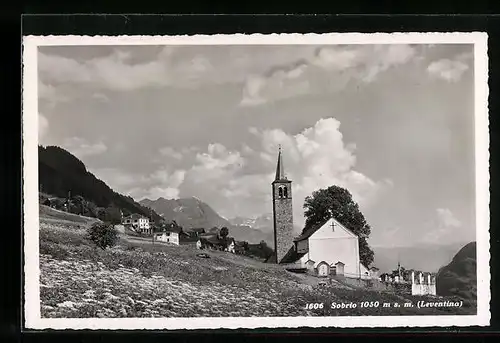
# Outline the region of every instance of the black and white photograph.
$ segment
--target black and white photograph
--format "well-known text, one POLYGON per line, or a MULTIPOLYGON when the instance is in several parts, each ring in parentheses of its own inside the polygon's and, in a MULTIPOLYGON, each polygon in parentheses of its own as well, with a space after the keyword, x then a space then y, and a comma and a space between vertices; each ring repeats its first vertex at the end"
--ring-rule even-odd
POLYGON ((163 329, 290 327, 454 326, 489 325, 489 219, 487 37, 483 33, 403 34, 243 35, 140 37, 29 36, 24 39, 23 99, 25 308, 26 326, 36 328, 163 329))

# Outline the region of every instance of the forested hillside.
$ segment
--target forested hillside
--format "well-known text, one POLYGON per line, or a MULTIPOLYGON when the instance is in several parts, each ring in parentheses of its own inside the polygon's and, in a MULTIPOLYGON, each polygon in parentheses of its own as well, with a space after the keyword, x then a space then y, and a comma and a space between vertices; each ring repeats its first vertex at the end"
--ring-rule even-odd
POLYGON ((440 269, 439 273, 437 275, 437 294, 443 296, 457 296, 466 299, 476 299, 477 295, 477 277, 476 254, 476 242, 471 242, 465 246, 457 253, 449 264, 440 269))
POLYGON ((70 192, 72 197, 79 196, 101 208, 116 207, 122 210, 125 215, 135 213, 147 216, 152 216, 155 221, 162 219, 157 213, 143 206, 136 202, 132 198, 117 193, 87 170, 83 162, 67 151, 57 146, 49 146, 45 147, 39 146, 39 184, 44 193, 52 195, 57 197, 66 198, 70 192))

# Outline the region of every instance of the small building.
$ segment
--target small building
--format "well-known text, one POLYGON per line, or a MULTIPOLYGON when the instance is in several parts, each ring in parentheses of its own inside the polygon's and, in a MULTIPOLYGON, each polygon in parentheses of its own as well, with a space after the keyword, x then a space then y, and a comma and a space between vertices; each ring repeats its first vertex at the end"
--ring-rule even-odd
POLYGON ((339 261, 334 264, 335 272, 334 274, 338 276, 344 276, 344 268, 345 264, 343 262, 339 261))
POLYGON ((322 261, 320 262, 319 262, 316 268, 317 272, 317 276, 322 277, 326 277, 330 275, 330 266, 327 262, 323 261, 322 261))
POLYGON ((312 271, 313 271, 315 267, 314 268, 315 264, 315 261, 311 260, 309 260, 305 262, 305 266, 307 270, 312 271))
POLYGON ((237 254, 244 255, 248 248, 248 243, 246 242, 235 241, 234 243, 235 253, 237 254))
POLYGON ((131 215, 123 218, 122 223, 124 226, 128 226, 133 228, 136 232, 139 232, 143 234, 150 234, 152 233, 152 229, 150 223, 149 218, 142 216, 138 214, 133 214, 131 215))
POLYGON ((179 245, 180 240, 179 239, 179 232, 178 232, 171 229, 160 232, 155 233, 155 238, 154 236, 155 241, 163 242, 172 244, 179 245))
POLYGON ((236 247, 235 240, 232 238, 230 238, 226 240, 226 244, 225 251, 235 254, 236 252, 236 247))
POLYGON ((190 228, 185 231, 185 233, 191 238, 198 238, 201 236, 206 234, 206 230, 203 228, 190 228))
POLYGON ((225 251, 233 253, 236 253, 236 243, 234 238, 228 237, 223 239, 214 234, 206 234, 200 236, 196 243, 196 247, 199 249, 209 249, 214 250, 225 251))
POLYGON ((436 295, 436 281, 435 274, 429 273, 411 271, 411 275, 412 295, 436 295))

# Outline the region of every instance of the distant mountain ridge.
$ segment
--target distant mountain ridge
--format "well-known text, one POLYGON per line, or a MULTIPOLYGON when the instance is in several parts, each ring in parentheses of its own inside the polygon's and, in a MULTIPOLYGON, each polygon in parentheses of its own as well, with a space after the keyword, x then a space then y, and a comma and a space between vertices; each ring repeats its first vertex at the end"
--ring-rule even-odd
MULTIPOLYGON (((140 200, 140 204, 152 209, 168 221, 174 220, 187 231, 191 228, 204 228, 208 231, 213 227, 228 227, 231 236, 237 240, 244 241, 251 243, 258 243, 263 240, 271 247, 274 245, 274 235, 266 229, 266 231, 259 229, 262 227, 255 227, 248 225, 252 220, 241 218, 235 221, 225 219, 207 204, 201 200, 195 197, 175 199, 166 199, 161 197, 155 200, 147 199, 140 200)), ((265 215, 258 218, 251 223, 265 223, 265 215)))
POLYGON ((404 267, 408 269, 413 269, 431 272, 437 272, 442 266, 446 264, 452 259, 454 255, 465 243, 464 242, 444 245, 423 244, 407 247, 373 247, 375 260, 373 264, 383 272, 389 272, 397 268, 398 261, 404 267))
POLYGON ((223 218, 207 204, 195 197, 176 199, 166 199, 161 197, 156 200, 144 199, 139 202, 142 205, 151 208, 168 221, 174 220, 180 225, 186 229, 189 228, 206 228, 207 230, 215 226, 220 227, 224 226, 229 227, 231 226, 230 222, 223 218))
POLYGON ((143 206, 130 197, 118 193, 113 190, 103 181, 94 176, 91 172, 87 170, 83 162, 66 150, 57 146, 38 146, 38 152, 39 174, 39 183, 44 193, 50 194, 57 197, 66 198, 70 192, 72 197, 79 195, 98 206, 106 208, 113 205, 125 212, 141 214, 148 217, 152 216, 154 220, 158 220, 162 218, 155 212, 143 206))
POLYGON ((235 217, 228 220, 234 225, 243 226, 248 226, 254 229, 259 230, 263 232, 272 233, 273 231, 273 217, 272 213, 266 213, 255 218, 235 217))
POLYGON ((439 270, 436 279, 437 294, 443 296, 455 295, 464 299, 475 300, 477 297, 477 267, 476 246, 476 242, 469 243, 459 250, 450 262, 439 270))

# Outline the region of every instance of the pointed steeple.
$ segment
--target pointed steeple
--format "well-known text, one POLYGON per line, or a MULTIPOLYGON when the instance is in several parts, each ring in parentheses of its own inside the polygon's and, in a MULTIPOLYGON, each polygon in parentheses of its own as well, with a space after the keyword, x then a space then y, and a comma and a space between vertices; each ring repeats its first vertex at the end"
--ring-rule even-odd
POLYGON ((286 180, 286 178, 284 172, 284 167, 282 157, 281 145, 279 145, 279 151, 277 165, 276 172, 275 181, 282 180, 286 180))

